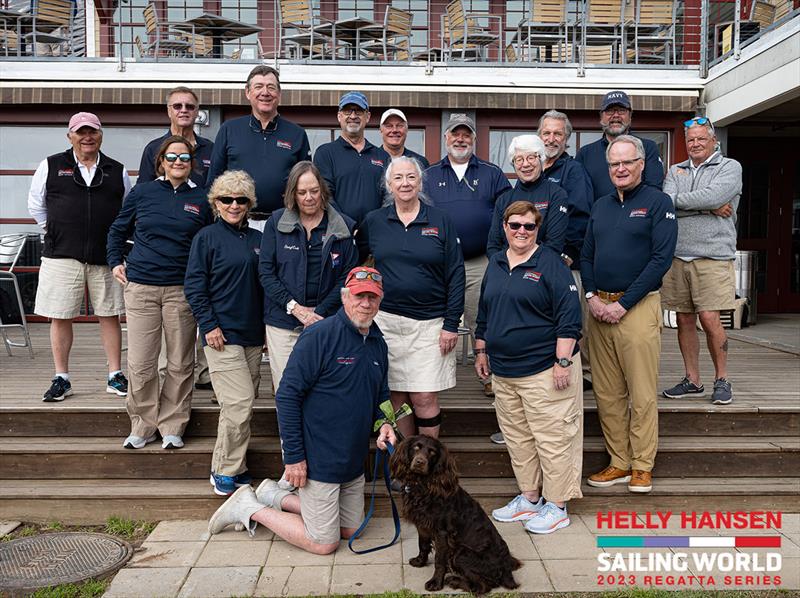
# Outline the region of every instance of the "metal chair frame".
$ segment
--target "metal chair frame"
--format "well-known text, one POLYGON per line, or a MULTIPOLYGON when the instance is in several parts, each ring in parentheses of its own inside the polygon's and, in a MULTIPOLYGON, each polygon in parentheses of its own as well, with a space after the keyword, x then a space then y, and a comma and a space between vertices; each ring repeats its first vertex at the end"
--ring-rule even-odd
POLYGON ((0 269, 0 280, 9 280, 13 284, 17 307, 22 323, 4 323, 0 313, 0 333, 8 355, 13 357, 11 347, 27 347, 31 360, 34 355, 21 294, 17 278, 13 271, 24 248, 28 235, 24 233, 16 233, 0 236, 0 267, 8 269, 0 269), (6 329, 21 328, 25 342, 15 342, 10 339, 6 329))

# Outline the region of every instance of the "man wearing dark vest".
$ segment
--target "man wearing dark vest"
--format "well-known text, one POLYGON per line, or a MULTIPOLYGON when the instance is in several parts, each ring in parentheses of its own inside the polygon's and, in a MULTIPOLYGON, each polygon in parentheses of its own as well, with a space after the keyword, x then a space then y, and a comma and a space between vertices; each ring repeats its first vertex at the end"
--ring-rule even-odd
POLYGON ((67 135, 72 147, 64 152, 50 156, 41 162, 33 177, 28 199, 29 213, 45 231, 44 245, 34 312, 51 319, 50 338, 56 372, 50 387, 43 395, 44 402, 61 401, 72 393, 69 371, 69 356, 73 340, 72 320, 80 314, 84 299, 84 288, 88 286, 91 303, 100 323, 100 333, 109 368, 106 392, 122 396, 127 395, 127 381, 121 370, 121 334, 119 316, 125 311, 121 286, 115 283, 106 261, 106 243, 109 227, 116 217, 131 186, 127 172, 122 164, 100 152, 103 136, 100 120, 93 113, 79 112, 70 118, 67 135))

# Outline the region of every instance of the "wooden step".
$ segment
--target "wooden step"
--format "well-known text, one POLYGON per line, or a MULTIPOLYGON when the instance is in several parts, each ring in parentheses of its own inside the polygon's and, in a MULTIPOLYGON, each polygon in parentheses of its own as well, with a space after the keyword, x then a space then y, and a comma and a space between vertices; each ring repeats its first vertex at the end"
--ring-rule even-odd
MULTIPOLYGON (((207 480, 152 480, 13 480, 0 484, 0 519, 39 522, 59 521, 65 524, 100 524, 112 515, 154 521, 174 519, 206 519, 222 504, 222 498, 215 496, 207 480)), ((791 513, 800 512, 800 477, 719 479, 710 484, 707 479, 656 478, 653 491, 648 495, 632 494, 622 485, 604 489, 583 486, 584 498, 570 501, 570 512, 591 514, 606 510, 634 510, 640 512, 651 510, 706 511, 711 503, 716 511, 731 511, 763 510, 768 503, 770 510, 791 513)), ((488 510, 501 506, 519 492, 513 479, 462 478, 461 485, 488 510)), ((376 503, 378 516, 390 515, 388 498, 383 488, 378 489, 376 503)))
MULTIPOLYGON (((161 479, 206 479, 210 472, 214 439, 206 437, 187 438, 185 447, 179 450, 163 450, 157 442, 138 450, 124 449, 120 437, 83 438, 79 437, 0 437, 0 453, 6 456, 0 462, 0 479, 161 479)), ((766 477, 791 475, 800 471, 800 439, 793 437, 721 437, 686 436, 661 438, 654 475, 668 477, 766 477)), ((461 476, 495 478, 514 477, 506 446, 491 443, 487 438, 463 436, 443 439, 456 459, 461 476)), ((282 470, 279 440, 275 437, 254 437, 251 441, 247 458, 249 471, 255 477, 279 477, 282 470)), ((587 437, 584 442, 583 474, 587 475, 599 470, 609 463, 601 437, 587 437)))

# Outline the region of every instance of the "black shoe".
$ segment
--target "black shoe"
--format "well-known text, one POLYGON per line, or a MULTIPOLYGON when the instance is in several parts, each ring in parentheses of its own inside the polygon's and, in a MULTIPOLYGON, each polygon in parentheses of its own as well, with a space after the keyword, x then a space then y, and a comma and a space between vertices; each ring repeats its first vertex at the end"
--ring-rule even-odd
POLYGON ((591 380, 587 378, 583 378, 583 390, 584 392, 593 390, 593 385, 591 380))
POLYGON ((124 375, 119 371, 114 377, 108 380, 106 392, 112 394, 123 397, 127 395, 128 387, 128 381, 124 375))
POLYGON ((43 394, 43 402, 59 402, 65 400, 63 399, 72 394, 71 383, 67 380, 59 376, 53 378, 50 388, 43 394))
POLYGON ((199 382, 195 383, 195 389, 200 390, 208 390, 213 391, 213 386, 211 382, 209 381, 210 382, 203 383, 199 382))

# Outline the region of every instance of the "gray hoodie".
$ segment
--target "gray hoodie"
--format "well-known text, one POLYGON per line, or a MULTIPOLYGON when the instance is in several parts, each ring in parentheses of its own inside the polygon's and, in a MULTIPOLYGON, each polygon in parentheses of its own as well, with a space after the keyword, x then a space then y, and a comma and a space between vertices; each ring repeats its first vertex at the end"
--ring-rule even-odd
POLYGON ((693 178, 690 160, 672 166, 664 180, 663 191, 672 198, 678 219, 678 237, 675 256, 681 258, 706 258, 720 260, 734 260, 736 250, 736 214, 742 189, 742 167, 736 160, 724 157, 718 152, 700 166, 693 178), (710 212, 727 203, 731 203, 734 212, 732 216, 727 218, 714 215, 710 212))

